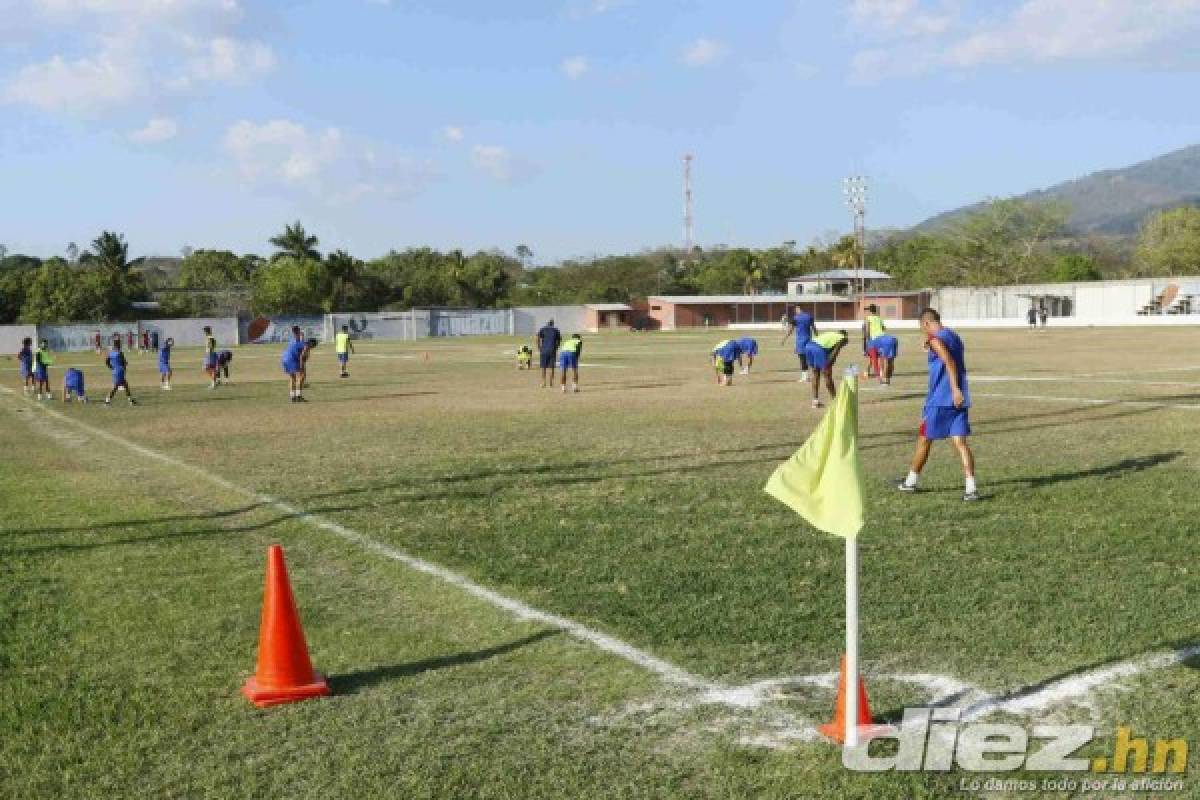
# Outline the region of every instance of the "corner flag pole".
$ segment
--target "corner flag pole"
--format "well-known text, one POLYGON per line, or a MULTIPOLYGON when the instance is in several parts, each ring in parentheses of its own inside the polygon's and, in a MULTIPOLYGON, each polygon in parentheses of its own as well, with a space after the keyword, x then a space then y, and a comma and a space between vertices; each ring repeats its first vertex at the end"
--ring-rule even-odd
POLYGON ((846 651, 845 724, 844 747, 854 747, 858 745, 859 691, 858 646, 859 642, 858 621, 858 559, 857 536, 845 537, 845 577, 846 651))

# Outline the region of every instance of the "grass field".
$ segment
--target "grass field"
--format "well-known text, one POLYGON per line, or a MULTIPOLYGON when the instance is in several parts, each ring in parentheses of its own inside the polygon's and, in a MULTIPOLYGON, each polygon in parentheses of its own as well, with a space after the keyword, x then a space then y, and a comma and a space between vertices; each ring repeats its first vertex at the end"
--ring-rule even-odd
MULTIPOLYGON (((133 357, 130 379, 142 407, 38 403, 6 390, 0 402, 0 797, 959 797, 961 773, 860 775, 843 769, 838 749, 810 735, 832 712, 831 676, 842 648, 842 541, 814 532, 761 489, 773 468, 797 448, 819 419, 776 332, 763 333, 755 374, 717 388, 705 356, 719 334, 613 334, 587 337, 580 395, 538 389, 536 375, 512 369, 512 338, 360 345, 349 380, 339 381, 329 348, 314 353, 308 405, 288 404, 275 346, 236 350, 233 385, 207 390, 195 351, 177 353, 176 390, 158 392, 154 357, 133 357), (283 542, 315 665, 330 677, 333 698, 259 711, 237 693, 254 664, 266 545, 283 542), (503 608, 481 586, 525 605, 503 608)), ((1200 509, 1196 439, 1200 426, 1200 363, 1194 330, 965 331, 975 404, 972 417, 982 503, 962 504, 960 470, 949 447, 936 448, 919 495, 899 495, 887 483, 907 470, 926 374, 915 334, 904 334, 893 388, 863 384, 860 440, 869 489, 868 527, 862 534, 862 651, 873 711, 895 721, 905 706, 935 701, 966 705, 1017 698, 995 718, 1096 722, 1103 754, 1118 723, 1145 735, 1200 741, 1200 679, 1185 647, 1200 640, 1200 509), (1164 657, 1072 694, 1073 679, 1158 654, 1164 657)), ((108 385, 95 355, 60 355, 51 382, 70 364, 84 364, 94 400, 108 385)), ((18 387, 14 361, 0 362, 2 385, 18 387)))

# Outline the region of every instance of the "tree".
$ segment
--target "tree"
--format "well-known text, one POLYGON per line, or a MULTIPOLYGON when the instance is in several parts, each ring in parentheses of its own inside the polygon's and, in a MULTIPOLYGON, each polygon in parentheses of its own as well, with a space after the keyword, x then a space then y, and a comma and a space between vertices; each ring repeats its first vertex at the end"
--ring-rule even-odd
POLYGON ((957 268, 948 280, 961 285, 1000 285, 1030 282, 1044 272, 1051 244, 1062 231, 1069 216, 1069 208, 1063 203, 1039 202, 1010 198, 990 200, 976 211, 950 223, 945 234, 953 253, 957 268))
POLYGON ((510 274, 504 257, 497 253, 479 252, 469 258, 464 258, 462 252, 456 250, 447 256, 455 291, 454 300, 455 304, 470 307, 493 307, 506 294, 510 281, 510 274))
POLYGON ((131 275, 99 265, 73 270, 61 257, 49 260, 33 273, 22 306, 21 319, 28 323, 42 323, 76 321, 98 321, 127 318, 133 315, 131 301, 144 299, 146 291, 140 275, 131 275))
POLYGON ((27 270, 4 269, 0 273, 0 324, 11 324, 18 319, 25 301, 28 287, 32 279, 32 272, 27 270))
POLYGON ((102 267, 118 273, 126 273, 129 267, 128 256, 128 246, 123 235, 109 231, 105 231, 92 242, 91 248, 95 261, 102 267))
POLYGON ((65 251, 68 263, 74 264, 78 262, 80 255, 80 247, 73 241, 68 244, 65 251))
POLYGON ((325 308, 329 312, 348 310, 347 297, 353 294, 358 285, 362 263, 343 250, 337 250, 327 256, 325 263, 325 275, 327 284, 325 308))
POLYGON ((321 255, 316 248, 319 244, 319 238, 308 234, 299 220, 292 225, 287 225, 282 233, 271 238, 268 242, 278 249, 271 260, 286 256, 302 259, 320 261, 321 255))
POLYGON ((1168 276, 1193 274, 1200 269, 1200 208, 1184 207, 1157 213, 1147 219, 1139 234, 1134 263, 1135 270, 1139 276, 1168 276))
POLYGON ((0 263, 7 257, 8 248, 4 245, 0 243, 0 263))
POLYGON ((321 262, 308 258, 299 258, 289 255, 279 255, 253 276, 252 304, 255 311, 266 314, 316 314, 323 310, 326 297, 323 292, 325 275, 321 262))
POLYGON ((244 299, 247 295, 246 288, 250 280, 250 273, 246 260, 229 251, 209 250, 194 250, 180 262, 177 287, 186 291, 167 294, 164 302, 164 311, 171 314, 190 316, 208 315, 221 311, 229 313, 245 310, 244 299))
POLYGON ((1072 253, 1059 256, 1053 261, 1045 277, 1050 282, 1073 282, 1099 280, 1102 276, 1094 260, 1086 255, 1078 253, 1072 253))
POLYGON ((533 252, 526 244, 518 244, 514 251, 516 257, 521 264, 522 268, 527 269, 534 256, 533 252))

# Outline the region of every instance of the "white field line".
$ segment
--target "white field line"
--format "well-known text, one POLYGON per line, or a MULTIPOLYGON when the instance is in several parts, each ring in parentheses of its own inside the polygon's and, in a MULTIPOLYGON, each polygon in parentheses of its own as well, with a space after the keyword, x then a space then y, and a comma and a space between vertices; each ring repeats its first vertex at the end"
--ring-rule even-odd
POLYGON ((1060 376, 1018 376, 984 375, 970 374, 970 381, 979 383, 1030 382, 1061 383, 1080 383, 1127 384, 1147 386, 1200 386, 1200 381, 1166 381, 1131 379, 1093 378, 1089 376, 1078 376, 1067 374, 1060 376))
POLYGON ((1041 402, 1056 402, 1098 406, 1126 406, 1148 408, 1163 408, 1193 410, 1200 410, 1200 404, 1191 404, 1171 403, 1152 401, 1141 401, 1095 398, 1088 398, 1040 395, 1032 395, 997 393, 983 393, 971 391, 971 396, 976 397, 981 397, 1003 399, 1017 399, 1041 402))

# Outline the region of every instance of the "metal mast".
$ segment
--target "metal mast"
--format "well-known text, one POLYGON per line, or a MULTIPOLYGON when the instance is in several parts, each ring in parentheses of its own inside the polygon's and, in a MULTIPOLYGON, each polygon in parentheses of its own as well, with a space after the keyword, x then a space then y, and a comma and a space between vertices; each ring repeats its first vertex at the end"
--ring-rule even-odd
POLYGON ((693 159, 693 155, 689 153, 683 156, 683 197, 684 205, 683 230, 684 258, 690 258, 694 248, 694 230, 692 176, 691 168, 693 159))
POLYGON ((864 276, 866 243, 865 228, 865 217, 867 205, 867 177, 863 175, 857 175, 843 179, 843 192, 847 206, 851 211, 854 222, 854 233, 857 251, 855 262, 856 282, 856 290, 860 298, 865 290, 865 280, 864 276))

